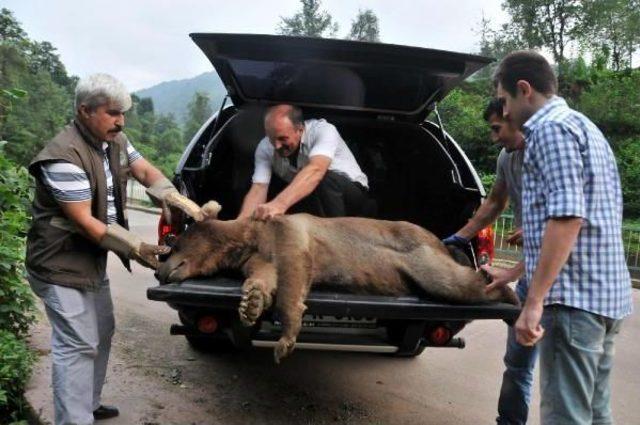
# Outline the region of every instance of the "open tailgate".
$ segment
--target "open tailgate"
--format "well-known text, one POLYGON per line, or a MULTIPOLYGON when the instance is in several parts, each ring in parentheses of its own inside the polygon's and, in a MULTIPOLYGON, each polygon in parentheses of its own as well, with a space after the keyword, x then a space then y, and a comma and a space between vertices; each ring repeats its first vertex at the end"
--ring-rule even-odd
MULTIPOLYGON (((338 316, 373 317, 383 319, 437 320, 461 320, 500 319, 511 321, 516 320, 520 312, 519 307, 503 303, 480 305, 467 305, 445 304, 414 296, 391 297, 387 296, 361 295, 331 292, 318 290, 311 291, 305 303, 308 307, 307 314, 320 314, 338 316)), ((170 304, 206 307, 218 309, 237 309, 241 298, 241 280, 224 277, 201 279, 190 279, 183 282, 151 287, 147 289, 147 298, 156 301, 163 301, 170 304)))

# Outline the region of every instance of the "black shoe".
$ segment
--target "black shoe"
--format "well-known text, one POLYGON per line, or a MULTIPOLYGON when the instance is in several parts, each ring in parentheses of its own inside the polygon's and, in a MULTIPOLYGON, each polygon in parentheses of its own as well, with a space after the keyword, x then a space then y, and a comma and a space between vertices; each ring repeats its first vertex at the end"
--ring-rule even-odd
POLYGON ((95 420, 101 420, 116 417, 119 415, 119 411, 116 407, 107 405, 100 405, 95 411, 94 409, 93 415, 95 420))

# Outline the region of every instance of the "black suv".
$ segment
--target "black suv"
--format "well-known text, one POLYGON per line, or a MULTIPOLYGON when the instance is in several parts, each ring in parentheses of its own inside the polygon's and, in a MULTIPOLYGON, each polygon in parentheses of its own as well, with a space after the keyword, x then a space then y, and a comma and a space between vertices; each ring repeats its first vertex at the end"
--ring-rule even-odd
MULTIPOLYGON (((302 108, 306 118, 323 118, 336 126, 369 179, 370 195, 376 202, 377 219, 404 220, 421 225, 442 238, 461 228, 479 206, 485 194, 477 173, 459 146, 443 129, 436 107, 451 89, 492 60, 488 58, 444 51, 394 45, 326 39, 262 35, 197 33, 190 36, 210 60, 226 87, 228 94, 218 112, 205 123, 187 147, 177 167, 174 182, 181 191, 201 205, 212 198, 222 204, 221 219, 234 219, 251 184, 255 148, 264 135, 262 115, 266 106, 281 103, 295 104, 302 108), (435 122, 427 120, 428 115, 435 117, 435 122)), ((444 304, 417 297, 383 297, 312 291, 307 300, 308 308, 296 348, 375 351, 407 356, 417 355, 427 346, 464 346, 464 340, 453 337, 470 321, 476 319, 501 319, 509 321, 517 317, 518 308, 504 304, 469 306, 444 304)), ((171 333, 185 335, 193 346, 200 349, 214 349, 232 343, 235 347, 272 346, 279 336, 279 321, 276 312, 269 312, 252 328, 243 328, 239 321, 237 309, 241 295, 241 276, 221 275, 148 288, 148 299, 167 302, 179 312, 181 324, 172 326, 171 333)), ((468 247, 466 254, 475 265, 489 261, 494 253, 491 231, 484 231, 468 247)), ((172 227, 161 221, 158 232, 161 242, 178 235, 188 223, 172 227)))

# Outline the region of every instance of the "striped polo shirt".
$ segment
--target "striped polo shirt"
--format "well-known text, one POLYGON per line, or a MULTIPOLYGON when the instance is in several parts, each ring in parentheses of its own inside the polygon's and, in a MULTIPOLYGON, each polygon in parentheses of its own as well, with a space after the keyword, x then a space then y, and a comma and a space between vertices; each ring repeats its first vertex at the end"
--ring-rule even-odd
MULTIPOLYGON (((77 166, 65 161, 58 162, 46 162, 41 165, 43 183, 58 202, 78 202, 91 200, 92 196, 89 179, 84 170, 77 166)), ((103 163, 107 185, 107 224, 117 223, 117 219, 114 194, 113 179, 109 166, 108 157, 106 151, 108 144, 103 141, 102 148, 105 152, 103 159, 103 163)), ((127 140, 127 153, 129 166, 142 157, 140 153, 127 140)))

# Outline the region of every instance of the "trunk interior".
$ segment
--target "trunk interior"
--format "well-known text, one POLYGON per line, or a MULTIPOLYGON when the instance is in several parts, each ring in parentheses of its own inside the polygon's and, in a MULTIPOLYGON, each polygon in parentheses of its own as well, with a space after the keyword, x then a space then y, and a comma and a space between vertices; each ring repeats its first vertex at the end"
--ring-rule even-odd
MULTIPOLYGON (((417 124, 359 118, 342 114, 333 116, 324 113, 321 117, 334 124, 352 151, 364 173, 368 176, 370 189, 369 194, 376 204, 376 219, 405 220, 421 225, 441 237, 447 236, 461 227, 471 216, 480 203, 481 195, 471 171, 460 153, 450 140, 443 141, 443 136, 438 127, 430 123, 417 124), (456 167, 460 175, 459 184, 454 177, 456 167)), ((244 196, 250 188, 255 148, 264 135, 262 114, 264 110, 226 108, 221 114, 220 125, 210 124, 188 154, 180 175, 189 195, 200 204, 212 199, 222 204, 221 219, 231 219, 237 216, 244 196)), ((305 118, 314 118, 314 114, 306 111, 305 118)))

